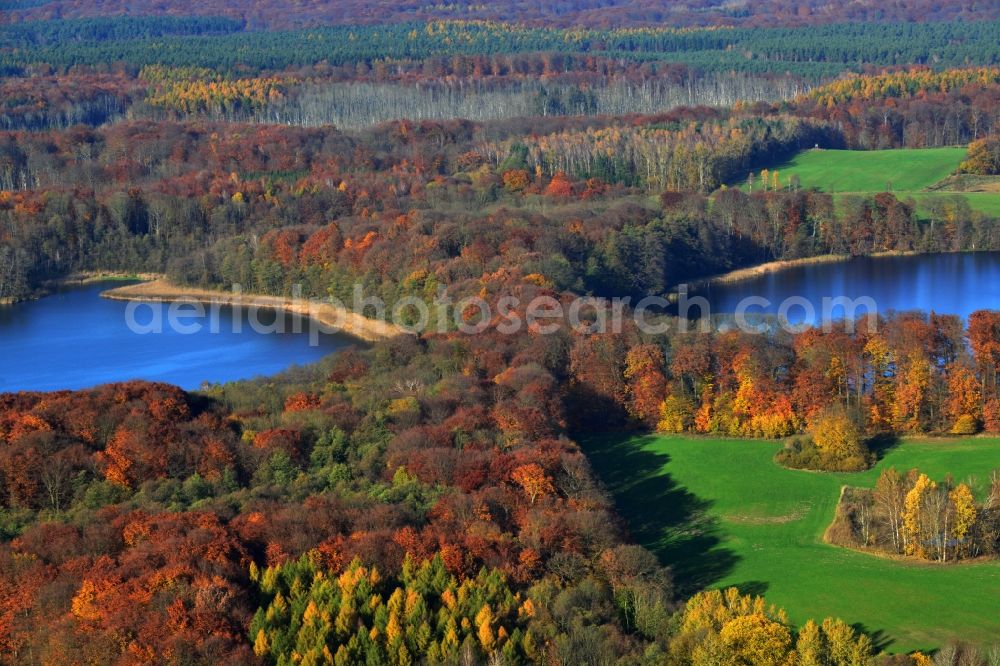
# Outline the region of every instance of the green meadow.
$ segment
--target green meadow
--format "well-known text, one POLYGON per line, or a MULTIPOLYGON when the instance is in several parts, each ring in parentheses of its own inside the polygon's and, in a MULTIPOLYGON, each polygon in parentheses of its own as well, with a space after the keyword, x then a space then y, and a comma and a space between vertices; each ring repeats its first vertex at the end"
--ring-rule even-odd
MULTIPOLYGON (((918 204, 918 213, 926 207, 927 202, 935 198, 948 197, 962 197, 966 199, 971 209, 995 217, 1000 217, 1000 192, 959 192, 942 191, 938 192, 919 192, 910 194, 918 204)), ((906 196, 899 195, 905 200, 906 196)))
POLYGON ((781 444, 772 442, 653 435, 647 436, 584 439, 583 445, 595 469, 611 491, 633 537, 672 566, 677 583, 685 593, 705 587, 737 586, 744 591, 767 595, 768 601, 786 609, 792 622, 801 623, 810 618, 836 616, 872 634, 878 646, 891 652, 933 649, 954 638, 986 645, 1000 638, 1000 562, 939 565, 893 560, 826 544, 821 537, 833 519, 841 485, 872 487, 881 469, 892 466, 902 470, 916 467, 940 480, 950 473, 957 480, 972 479, 977 494, 983 495, 991 469, 1000 468, 1000 439, 908 440, 888 450, 875 469, 855 474, 834 474, 787 470, 771 461, 781 444))
POLYGON ((798 176, 802 188, 834 193, 846 192, 917 191, 930 187, 951 174, 965 157, 966 148, 949 148, 866 151, 838 150, 808 150, 798 153, 791 161, 771 168, 778 170, 783 184, 793 175, 798 176))
MULTIPOLYGON (((921 206, 934 198, 959 196, 966 198, 971 208, 995 216, 1000 216, 1000 192, 927 191, 955 171, 966 155, 966 147, 949 147, 928 149, 904 149, 869 151, 812 149, 803 151, 787 162, 771 166, 770 171, 778 170, 781 184, 787 186, 792 175, 798 177, 800 187, 835 194, 862 194, 891 191, 902 200, 913 197, 921 206)), ((760 187, 758 171, 755 188, 760 187)), ((741 188, 747 189, 747 183, 740 183, 741 188)))

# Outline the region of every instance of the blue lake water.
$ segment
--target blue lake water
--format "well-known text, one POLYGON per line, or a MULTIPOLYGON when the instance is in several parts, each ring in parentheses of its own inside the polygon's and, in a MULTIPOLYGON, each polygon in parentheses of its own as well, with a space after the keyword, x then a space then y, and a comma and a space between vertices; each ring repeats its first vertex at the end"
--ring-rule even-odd
MULTIPOLYGON (((201 324, 201 331, 187 335, 167 325, 167 306, 160 304, 137 305, 134 319, 140 326, 153 323, 153 307, 158 309, 164 324, 161 331, 143 334, 129 329, 126 315, 129 303, 100 298, 100 292, 112 285, 96 284, 66 289, 40 300, 0 307, 0 392, 83 388, 109 382, 137 379, 164 381, 194 390, 204 382, 223 382, 274 374, 296 364, 309 363, 359 341, 348 336, 319 334, 312 345, 308 321, 281 313, 266 312, 254 320, 265 327, 280 319, 284 333, 257 333, 244 311, 239 317, 229 308, 218 309, 213 332, 208 319, 181 319, 184 324, 201 324)), ((776 314, 789 297, 797 300, 785 313, 791 324, 818 323, 825 298, 870 298, 879 312, 923 310, 966 317, 977 309, 1000 309, 1000 252, 869 258, 796 267, 734 283, 713 285, 700 293, 710 301, 712 314, 733 313, 746 297, 767 299, 766 307, 758 301, 746 310, 749 315, 776 314)), ((844 313, 834 308, 834 319, 844 313)))
POLYGON ((214 314, 206 305, 204 318, 176 318, 183 326, 200 326, 200 331, 186 334, 171 328, 166 304, 133 304, 133 321, 139 325, 138 331, 156 329, 151 332, 136 332, 129 328, 126 316, 129 303, 100 298, 100 292, 116 285, 95 284, 65 289, 41 299, 0 307, 0 392, 27 390, 38 391, 83 388, 110 382, 137 379, 161 381, 196 390, 205 381, 217 383, 277 373, 293 365, 311 363, 339 349, 361 342, 346 335, 316 334, 316 345, 311 343, 308 320, 272 311, 261 311, 252 321, 245 310, 238 318, 230 307, 217 308, 214 314), (281 329, 284 333, 259 333, 253 325, 260 330, 281 329), (156 326, 156 308, 163 326, 156 326))
MULTIPOLYGON (((768 304, 754 303, 745 311, 749 314, 778 314, 782 304, 789 301, 785 313, 789 322, 795 324, 822 321, 824 300, 845 297, 852 299, 870 298, 879 313, 918 310, 958 315, 964 318, 979 309, 1000 309, 1000 252, 983 252, 883 257, 859 257, 842 262, 797 266, 734 283, 710 285, 699 293, 710 301, 712 314, 733 314, 741 302, 750 297, 767 299, 768 304)), ((844 309, 831 306, 832 319, 843 318, 844 309)), ((698 317, 698 309, 693 307, 688 312, 698 317)), ((859 308, 857 313, 864 314, 864 308, 859 308)))

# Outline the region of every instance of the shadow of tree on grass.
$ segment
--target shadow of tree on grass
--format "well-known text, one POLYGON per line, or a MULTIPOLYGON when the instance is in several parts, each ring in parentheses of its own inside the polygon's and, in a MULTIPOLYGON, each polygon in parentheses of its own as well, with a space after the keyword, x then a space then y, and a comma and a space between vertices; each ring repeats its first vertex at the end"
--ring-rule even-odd
POLYGON ((875 630, 868 627, 862 623, 855 623, 850 626, 860 634, 867 634, 872 641, 875 654, 886 651, 894 642, 892 638, 883 630, 879 629, 875 630))
POLYGON ((578 439, 594 470, 613 496, 618 514, 624 519, 631 538, 654 553, 662 564, 671 568, 678 591, 683 595, 689 595, 716 582, 732 571, 739 558, 733 551, 721 545, 722 537, 718 520, 709 513, 711 502, 697 497, 681 486, 662 468, 670 462, 669 454, 652 451, 644 448, 655 436, 605 435, 578 439))
POLYGON ((753 580, 735 584, 731 586, 737 588, 742 595, 757 596, 764 597, 770 586, 769 582, 753 580))
POLYGON ((898 435, 891 433, 879 433, 868 439, 865 443, 868 448, 875 456, 876 462, 882 460, 890 452, 901 444, 901 440, 898 435))

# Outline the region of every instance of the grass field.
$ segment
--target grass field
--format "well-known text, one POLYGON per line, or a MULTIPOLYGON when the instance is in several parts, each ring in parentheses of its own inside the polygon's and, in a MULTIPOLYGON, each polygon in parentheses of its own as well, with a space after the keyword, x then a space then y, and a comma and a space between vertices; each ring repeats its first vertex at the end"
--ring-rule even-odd
MULTIPOLYGON (((804 150, 789 161, 769 167, 771 171, 778 170, 782 185, 787 185, 791 176, 797 175, 802 188, 838 194, 861 194, 891 190, 901 201, 911 196, 920 204, 935 198, 960 196, 966 198, 972 208, 994 216, 1000 216, 1000 192, 982 192, 926 191, 956 170, 967 151, 963 147, 949 148, 882 150, 878 151, 821 150, 804 150)), ((746 189, 747 183, 740 183, 741 188, 746 189)))
POLYGON ((934 148, 936 149, 864 151, 830 150, 807 150, 799 153, 787 163, 775 166, 771 170, 778 169, 782 183, 786 183, 792 175, 798 175, 802 188, 809 189, 816 188, 824 192, 918 191, 930 187, 951 174, 965 157, 966 148, 934 148))
POLYGON ((825 544, 821 536, 833 518, 841 485, 873 486, 880 469, 891 465, 901 470, 917 467, 940 479, 950 472, 959 481, 975 474, 977 492, 982 493, 990 471, 1000 466, 1000 440, 908 441, 888 451, 876 469, 857 474, 824 474, 784 469, 771 461, 780 443, 662 436, 595 438, 582 441, 594 467, 614 495, 618 511, 626 519, 633 538, 672 566, 678 583, 687 594, 701 587, 738 586, 746 592, 765 594, 769 601, 785 608, 793 622, 835 615, 871 633, 879 646, 892 652, 932 649, 955 637, 982 644, 1000 640, 1000 562, 939 566, 890 560, 825 544))
POLYGON ((1000 219, 1000 193, 988 192, 916 192, 904 194, 896 193, 904 200, 911 195, 918 204, 918 214, 929 199, 943 197, 963 197, 968 201, 970 208, 1000 219))

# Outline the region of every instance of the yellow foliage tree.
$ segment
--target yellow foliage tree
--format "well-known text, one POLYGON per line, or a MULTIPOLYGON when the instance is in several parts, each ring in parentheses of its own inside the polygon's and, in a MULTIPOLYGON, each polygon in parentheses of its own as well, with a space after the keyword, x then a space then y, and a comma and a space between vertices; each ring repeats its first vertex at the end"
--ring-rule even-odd
POLYGON ((955 523, 951 534, 959 543, 963 542, 977 520, 977 511, 971 490, 966 484, 961 483, 949 492, 949 498, 954 506, 955 516, 955 523))
POLYGON ((872 642, 865 636, 856 634, 852 628, 839 620, 827 619, 820 625, 810 620, 805 623, 794 642, 784 611, 766 606, 763 598, 741 595, 737 589, 731 588, 724 591, 713 590, 697 594, 687 602, 678 631, 671 640, 669 647, 673 662, 695 666, 710 666, 746 664, 761 665, 815 666, 831 664, 868 664, 873 651, 872 642))
POLYGON ((860 431, 854 420, 842 409, 832 409, 822 412, 814 421, 811 428, 813 439, 820 454, 826 459, 838 461, 855 461, 859 463, 853 467, 863 467, 865 458, 865 451, 862 444, 860 431))
POLYGON ((478 629, 477 634, 480 643, 484 651, 488 654, 492 653, 496 645, 496 638, 493 632, 492 623, 493 620, 491 608, 485 604, 475 618, 478 629))
POLYGON ((928 393, 931 386, 933 373, 929 362, 924 356, 915 354, 910 356, 905 370, 898 379, 892 409, 892 420, 894 425, 898 430, 906 432, 917 432, 923 430, 923 415, 928 393))
POLYGON ((754 614, 738 617, 726 623, 720 631, 720 638, 733 659, 733 663, 742 663, 763 666, 778 666, 789 662, 789 652, 791 645, 791 637, 788 628, 782 624, 770 619, 760 612, 754 614))
POLYGON ((935 490, 938 485, 925 474, 919 474, 913 486, 907 494, 904 502, 903 525, 906 546, 905 550, 906 554, 924 558, 926 554, 921 537, 923 531, 924 515, 924 501, 927 493, 935 490))
POLYGON ((657 432, 680 433, 690 430, 694 424, 693 412, 694 406, 689 399, 682 396, 670 395, 660 404, 660 417, 657 423, 657 432))
POLYGON ((799 632, 796 643, 796 651, 799 666, 827 666, 825 643, 820 628, 814 620, 808 620, 802 627, 799 632))
POLYGON ((263 629, 260 629, 257 634, 253 648, 255 655, 262 657, 266 655, 270 650, 268 639, 263 629))

